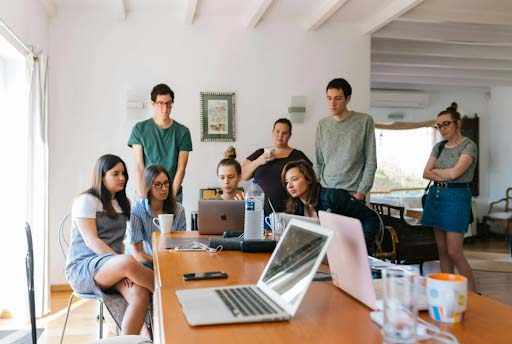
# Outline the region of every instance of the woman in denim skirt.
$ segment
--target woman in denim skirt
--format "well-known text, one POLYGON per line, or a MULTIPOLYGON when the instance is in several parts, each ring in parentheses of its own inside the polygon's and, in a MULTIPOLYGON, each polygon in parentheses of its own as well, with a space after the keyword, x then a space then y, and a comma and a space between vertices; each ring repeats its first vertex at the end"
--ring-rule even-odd
POLYGON ((427 196, 421 220, 422 225, 433 226, 440 259, 441 272, 454 273, 454 267, 468 279, 468 289, 476 291, 475 280, 470 266, 463 253, 463 243, 464 235, 468 228, 470 222, 471 202, 472 197, 470 183, 472 181, 477 160, 477 146, 473 141, 461 134, 461 116, 457 109, 457 103, 453 102, 446 110, 439 112, 436 121, 436 126, 446 143, 440 154, 439 153, 441 142, 437 143, 433 148, 431 155, 425 167, 423 177, 433 181, 427 196))

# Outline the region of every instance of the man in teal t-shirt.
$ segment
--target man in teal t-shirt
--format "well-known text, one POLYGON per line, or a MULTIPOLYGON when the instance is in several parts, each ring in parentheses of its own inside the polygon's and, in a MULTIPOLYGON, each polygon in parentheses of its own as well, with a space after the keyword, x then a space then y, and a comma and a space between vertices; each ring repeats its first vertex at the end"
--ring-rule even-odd
POLYGON ((144 190, 144 168, 149 165, 158 164, 163 165, 169 172, 172 184, 172 191, 178 202, 182 202, 182 192, 181 187, 185 174, 189 153, 192 149, 192 144, 189 129, 185 126, 179 123, 169 116, 174 102, 174 93, 166 84, 158 84, 153 89, 151 93, 151 103, 155 110, 153 117, 137 123, 133 128, 127 145, 133 148, 135 163, 135 173, 136 191, 139 198, 145 197, 144 190))

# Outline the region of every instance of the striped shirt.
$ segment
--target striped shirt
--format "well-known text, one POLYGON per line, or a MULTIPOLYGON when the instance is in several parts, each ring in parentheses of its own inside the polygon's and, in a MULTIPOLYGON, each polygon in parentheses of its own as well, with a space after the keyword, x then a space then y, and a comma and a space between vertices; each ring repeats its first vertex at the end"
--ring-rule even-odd
MULTIPOLYGON (((153 219, 154 217, 151 211, 147 197, 136 201, 132 206, 130 221, 127 232, 127 237, 126 241, 128 245, 135 244, 139 242, 143 242, 143 248, 144 252, 152 256, 153 254, 151 239, 152 233, 160 230, 153 224, 153 219)), ((173 221, 173 231, 186 231, 186 219, 184 207, 179 203, 177 203, 173 221)), ((131 251, 127 247, 127 254, 131 251)))

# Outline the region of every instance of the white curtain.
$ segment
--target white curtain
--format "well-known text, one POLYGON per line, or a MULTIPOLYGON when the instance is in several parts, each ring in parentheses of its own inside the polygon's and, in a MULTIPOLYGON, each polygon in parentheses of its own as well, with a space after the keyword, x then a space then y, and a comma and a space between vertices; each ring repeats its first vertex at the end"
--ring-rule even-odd
POLYGON ((27 55, 27 73, 29 89, 28 151, 27 178, 27 221, 31 224, 34 247, 35 277, 35 290, 36 312, 37 316, 41 316, 49 312, 49 275, 48 271, 49 263, 48 198, 48 92, 47 59, 46 54, 40 54, 35 57, 27 55))

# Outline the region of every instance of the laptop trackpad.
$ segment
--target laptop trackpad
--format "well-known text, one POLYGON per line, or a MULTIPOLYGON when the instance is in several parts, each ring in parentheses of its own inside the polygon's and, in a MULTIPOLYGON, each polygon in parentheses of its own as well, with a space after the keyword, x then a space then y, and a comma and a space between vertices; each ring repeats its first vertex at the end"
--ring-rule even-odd
POLYGON ((213 289, 191 289, 189 290, 180 290, 176 291, 177 297, 183 308, 188 322, 192 325, 198 324, 219 323, 230 320, 235 318, 213 289))

